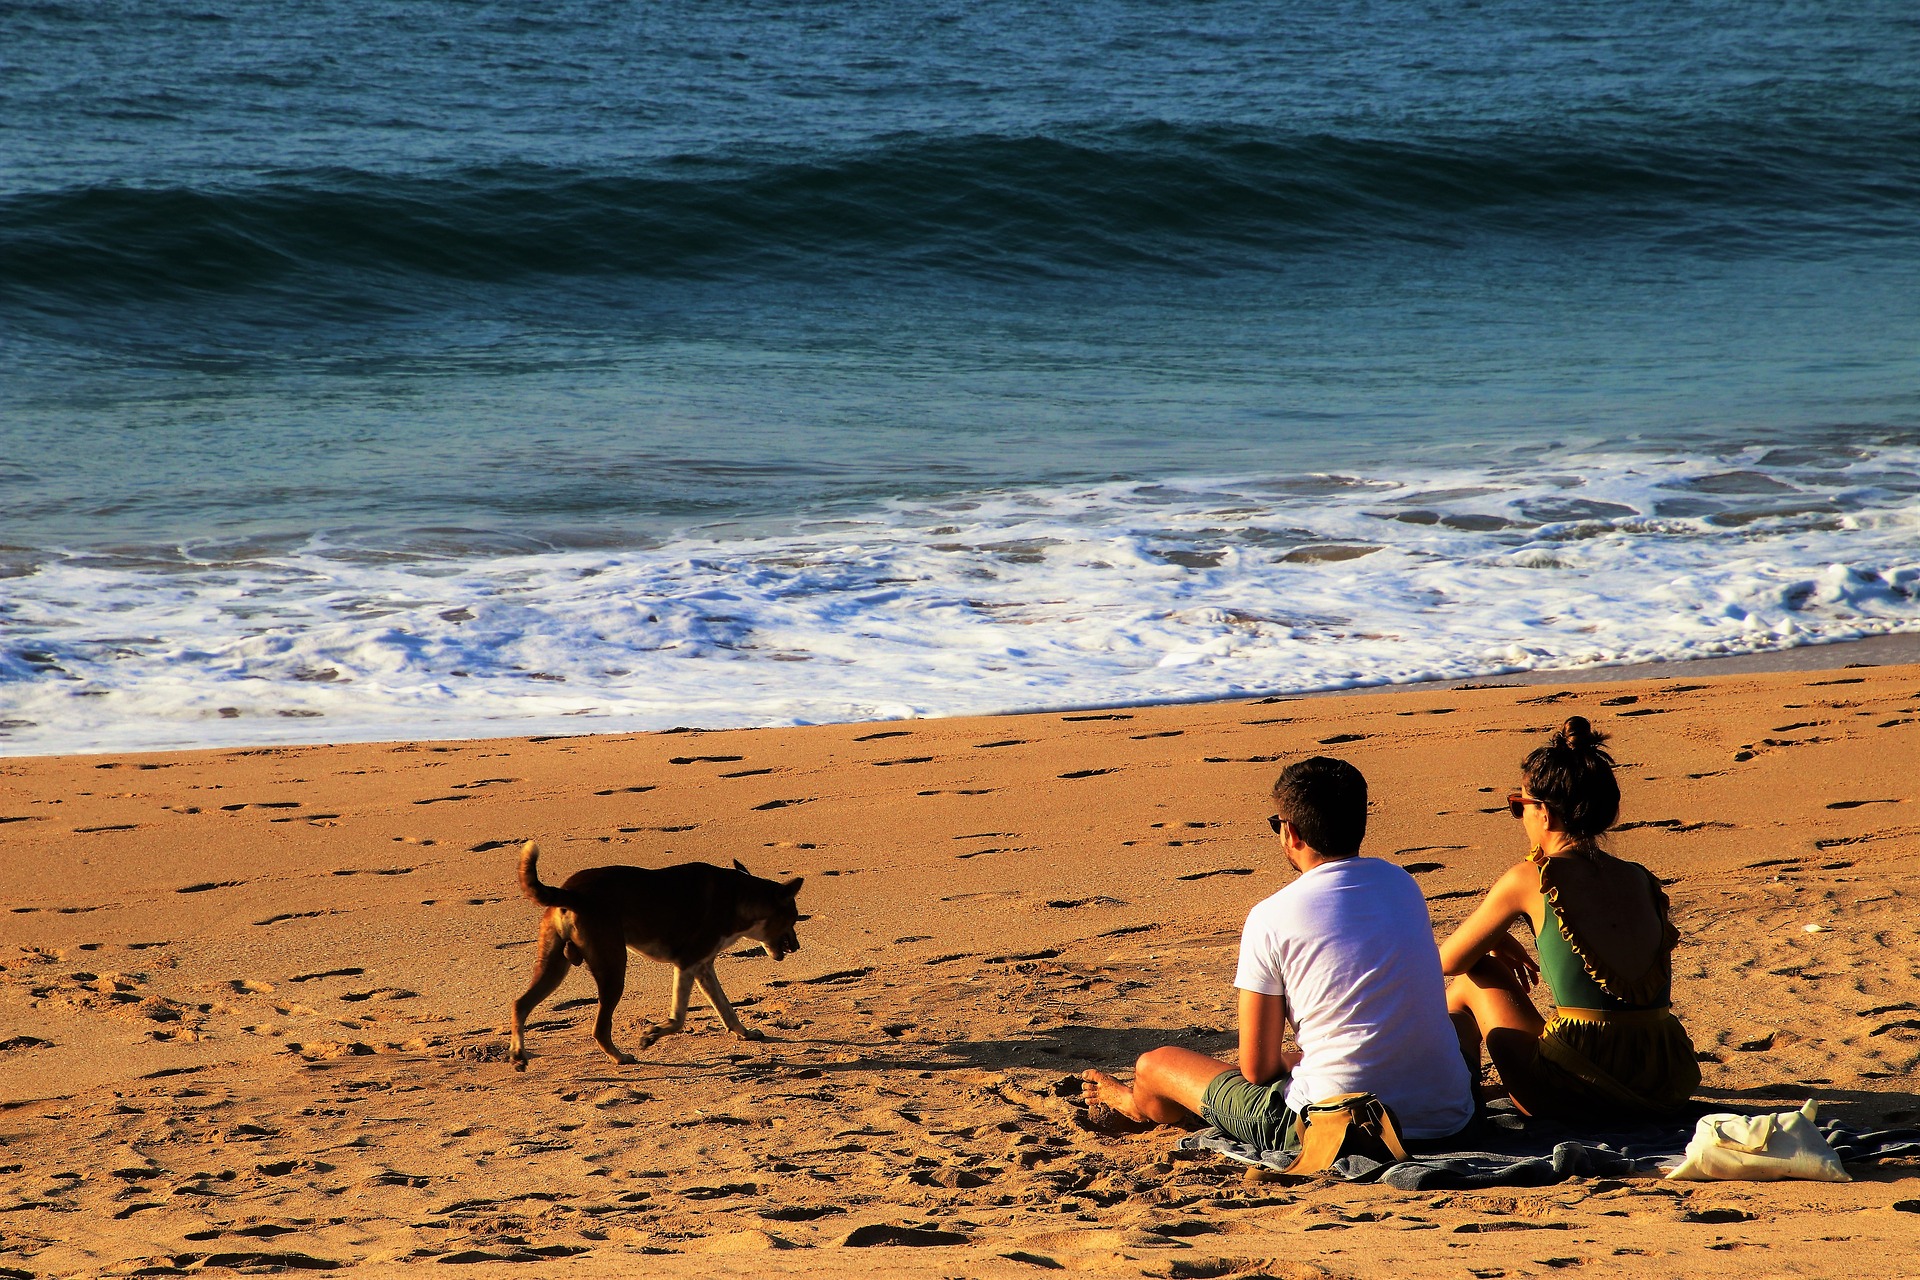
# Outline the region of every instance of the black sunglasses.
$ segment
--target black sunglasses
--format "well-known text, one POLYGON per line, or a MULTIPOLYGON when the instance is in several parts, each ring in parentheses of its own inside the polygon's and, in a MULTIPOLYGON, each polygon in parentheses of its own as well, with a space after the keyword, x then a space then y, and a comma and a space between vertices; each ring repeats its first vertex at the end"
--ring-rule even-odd
POLYGON ((1289 824, 1288 820, 1276 814, 1270 814, 1267 819, 1270 829, 1277 835, 1282 833, 1289 824))

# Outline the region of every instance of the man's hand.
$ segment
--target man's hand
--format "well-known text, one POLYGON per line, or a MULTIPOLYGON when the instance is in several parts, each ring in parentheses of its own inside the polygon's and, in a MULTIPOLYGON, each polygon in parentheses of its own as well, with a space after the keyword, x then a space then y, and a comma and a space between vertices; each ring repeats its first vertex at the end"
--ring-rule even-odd
POLYGON ((1537 961, 1524 945, 1504 929, 1489 942, 1486 955, 1511 974, 1522 991, 1529 991, 1538 983, 1540 970, 1537 961))

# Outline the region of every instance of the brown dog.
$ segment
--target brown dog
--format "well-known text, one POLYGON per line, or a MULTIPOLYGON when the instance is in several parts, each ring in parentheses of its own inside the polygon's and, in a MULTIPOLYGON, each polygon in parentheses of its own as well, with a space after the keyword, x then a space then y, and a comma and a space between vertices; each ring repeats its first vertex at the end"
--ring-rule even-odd
POLYGON ((731 870, 695 861, 655 870, 619 865, 582 869, 557 888, 540 883, 537 870, 538 848, 530 841, 523 846, 519 875, 524 894, 547 908, 541 922, 533 982, 513 1006, 511 1057, 517 1070, 525 1070, 524 1028, 527 1016, 562 982, 570 967, 584 963, 594 978, 600 1000, 593 1038, 618 1064, 632 1064, 636 1059, 616 1048, 611 1035, 613 1013, 624 991, 628 949, 675 967, 668 1022, 648 1028, 639 1045, 644 1049, 662 1035, 682 1030, 693 984, 697 983, 729 1031, 746 1040, 764 1039, 762 1033, 745 1028, 718 983, 713 960, 741 938, 758 940, 777 962, 798 949, 796 896, 804 881, 799 877, 780 883, 753 876, 737 861, 731 870))

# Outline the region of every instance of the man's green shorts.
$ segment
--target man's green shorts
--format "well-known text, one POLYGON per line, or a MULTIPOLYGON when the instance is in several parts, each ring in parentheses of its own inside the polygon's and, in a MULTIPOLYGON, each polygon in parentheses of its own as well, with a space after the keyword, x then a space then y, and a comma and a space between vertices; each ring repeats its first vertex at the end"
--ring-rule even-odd
POLYGON ((1284 1076, 1267 1086, 1255 1086, 1237 1070, 1228 1070, 1214 1077, 1204 1091, 1200 1113, 1202 1118, 1233 1138, 1265 1150, 1297 1150, 1299 1146, 1299 1116, 1284 1102, 1289 1079, 1284 1076))

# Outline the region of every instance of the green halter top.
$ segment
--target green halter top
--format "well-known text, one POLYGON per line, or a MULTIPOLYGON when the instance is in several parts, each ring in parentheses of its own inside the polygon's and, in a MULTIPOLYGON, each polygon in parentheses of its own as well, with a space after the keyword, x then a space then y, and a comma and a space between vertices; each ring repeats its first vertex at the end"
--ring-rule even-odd
POLYGON ((1536 857, 1544 900, 1544 925, 1536 939, 1540 967, 1559 1008, 1610 1010, 1660 1008, 1670 1004, 1671 978, 1671 953, 1679 938, 1670 921, 1667 898, 1650 872, 1645 874, 1662 925, 1663 943, 1643 974, 1633 978, 1603 971, 1577 943, 1577 926, 1570 927, 1563 911, 1553 869, 1554 858, 1536 857))

